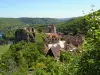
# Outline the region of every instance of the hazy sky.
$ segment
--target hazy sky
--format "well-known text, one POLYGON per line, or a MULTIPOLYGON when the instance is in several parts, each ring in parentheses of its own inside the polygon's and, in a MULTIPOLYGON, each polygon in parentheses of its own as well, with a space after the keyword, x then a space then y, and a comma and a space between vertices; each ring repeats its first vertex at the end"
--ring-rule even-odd
POLYGON ((0 0, 0 17, 44 17, 59 18, 63 18, 74 17, 81 16, 82 14, 82 10, 83 10, 87 13, 89 12, 91 8, 90 6, 93 4, 95 5, 95 10, 96 10, 100 9, 100 0, 0 0))

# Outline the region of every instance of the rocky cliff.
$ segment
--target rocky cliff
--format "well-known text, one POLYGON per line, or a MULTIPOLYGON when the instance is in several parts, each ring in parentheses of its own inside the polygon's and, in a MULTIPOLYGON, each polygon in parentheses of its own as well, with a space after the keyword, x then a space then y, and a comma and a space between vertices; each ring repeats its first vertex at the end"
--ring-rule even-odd
POLYGON ((15 43, 16 43, 23 40, 27 42, 35 42, 35 29, 33 28, 23 28, 25 29, 20 29, 16 30, 15 35, 15 43))

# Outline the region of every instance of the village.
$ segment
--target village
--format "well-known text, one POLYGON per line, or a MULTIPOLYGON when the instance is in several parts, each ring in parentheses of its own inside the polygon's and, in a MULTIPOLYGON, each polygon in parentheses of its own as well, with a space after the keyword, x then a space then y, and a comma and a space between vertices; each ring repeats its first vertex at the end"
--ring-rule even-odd
MULTIPOLYGON (((78 53, 82 52, 78 49, 80 45, 81 46, 83 42, 83 40, 84 40, 82 35, 81 34, 73 36, 71 35, 64 35, 63 33, 59 32, 57 32, 56 27, 56 25, 52 24, 51 25, 47 25, 49 26, 47 27, 43 30, 43 34, 44 33, 47 35, 45 39, 44 37, 43 39, 45 43, 45 49, 44 50, 45 56, 49 56, 47 55, 54 57, 56 59, 58 59, 60 55, 60 52, 63 51, 64 52, 69 51, 75 54, 76 52, 80 52, 78 53)), ((36 35, 34 35, 38 32, 37 31, 35 28, 31 27, 29 27, 25 28, 16 30, 15 35, 15 43, 16 43, 22 40, 26 41, 27 43, 30 42, 35 42, 36 40, 35 39, 36 35)))

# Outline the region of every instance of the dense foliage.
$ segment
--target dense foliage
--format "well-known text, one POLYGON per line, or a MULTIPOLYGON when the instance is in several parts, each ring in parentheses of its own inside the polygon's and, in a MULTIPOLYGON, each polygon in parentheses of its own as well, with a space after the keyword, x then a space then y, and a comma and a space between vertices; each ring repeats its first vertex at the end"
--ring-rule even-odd
POLYGON ((33 62, 36 62, 37 58, 41 56, 42 55, 43 55, 44 44, 41 37, 39 36, 43 36, 43 34, 37 34, 38 39, 37 37, 36 39, 37 39, 36 43, 28 43, 27 45, 27 43, 23 41, 16 44, 10 46, 10 48, 1 58, 0 64, 1 62, 0 67, 0 71, 2 74, 9 75, 27 75, 28 73, 28 68, 30 68, 32 66, 33 62))
MULTIPOLYGON (((63 23, 57 25, 57 30, 67 35, 70 34, 70 35, 83 34, 87 34, 88 31, 91 27, 92 26, 90 22, 90 24, 87 23, 87 19, 84 17, 77 17, 79 18, 74 18, 67 21, 63 23)), ((100 11, 98 11, 98 15, 96 16, 100 16, 100 11)), ((90 14, 87 16, 91 16, 91 12, 90 14)), ((94 11, 94 13, 95 13, 95 12, 94 11)))
POLYGON ((57 26, 58 31, 59 31, 67 35, 70 34, 71 35, 75 35, 81 33, 82 34, 86 34, 86 33, 88 29, 88 27, 86 23, 85 24, 85 19, 82 17, 77 17, 79 18, 72 19, 64 23, 62 23, 58 25, 57 26))

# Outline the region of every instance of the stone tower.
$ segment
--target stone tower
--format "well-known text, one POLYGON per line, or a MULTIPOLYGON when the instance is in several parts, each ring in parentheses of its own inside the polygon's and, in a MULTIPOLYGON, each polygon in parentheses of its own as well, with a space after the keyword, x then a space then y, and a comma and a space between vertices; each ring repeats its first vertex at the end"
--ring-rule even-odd
POLYGON ((53 23, 52 25, 48 25, 49 31, 49 33, 55 33, 56 35, 56 27, 53 23))

